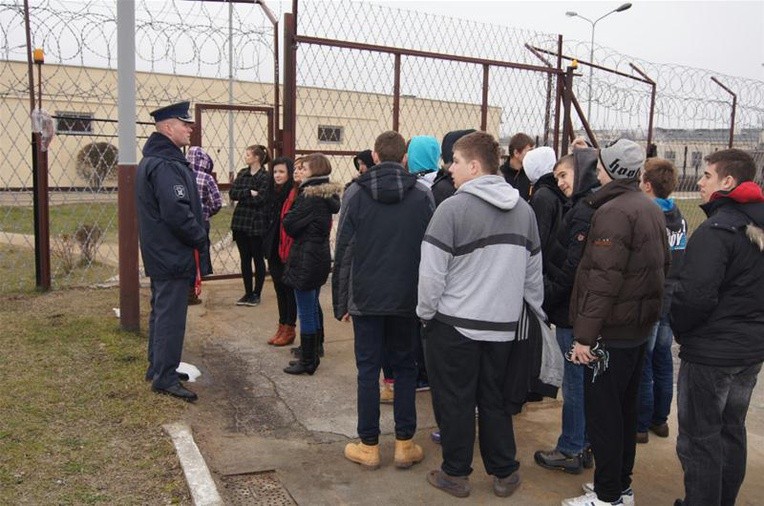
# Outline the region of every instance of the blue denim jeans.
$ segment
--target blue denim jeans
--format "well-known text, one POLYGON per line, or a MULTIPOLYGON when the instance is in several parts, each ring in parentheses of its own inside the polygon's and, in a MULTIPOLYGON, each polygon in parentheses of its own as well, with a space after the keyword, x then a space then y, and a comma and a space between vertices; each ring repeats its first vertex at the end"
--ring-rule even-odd
POLYGON ((419 338, 419 321, 414 317, 386 316, 352 316, 355 341, 355 356, 358 373, 357 386, 358 435, 365 444, 377 444, 379 435, 380 397, 379 376, 384 357, 388 359, 395 381, 395 393, 393 405, 396 438, 402 440, 411 439, 416 431, 416 418, 415 395, 417 370, 415 365, 414 340, 419 338))
POLYGON ((319 315, 319 290, 313 290, 303 291, 294 289, 301 334, 315 334, 321 327, 321 319, 319 315))
MULTIPOLYGON (((571 455, 580 454, 587 445, 584 402, 584 366, 574 364, 564 359, 564 371, 562 387, 563 404, 562 415, 562 430, 557 443, 557 449, 566 454, 571 455)), ((573 329, 556 327, 556 333, 557 341, 564 356, 570 350, 573 340, 573 329)))
POLYGON ((725 367, 704 365, 682 361, 678 378, 678 397, 677 401, 679 428, 677 443, 677 453, 684 471, 685 498, 684 504, 688 506, 733 506, 745 475, 747 452, 747 437, 745 423, 752 393, 762 365, 725 367))
POLYGON ((673 333, 669 325, 668 318, 663 318, 656 324, 651 335, 648 340, 644 366, 640 385, 639 404, 638 432, 647 432, 650 426, 666 423, 670 410, 673 394, 673 361, 671 348, 673 341, 673 333))

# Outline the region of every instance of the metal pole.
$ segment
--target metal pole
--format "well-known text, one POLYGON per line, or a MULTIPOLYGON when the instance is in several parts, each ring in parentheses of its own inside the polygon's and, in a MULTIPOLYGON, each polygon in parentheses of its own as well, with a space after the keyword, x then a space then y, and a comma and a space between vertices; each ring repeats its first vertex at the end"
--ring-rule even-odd
POLYGON ((119 148, 118 173, 118 228, 120 315, 120 326, 124 330, 137 332, 140 328, 140 298, 138 249, 139 242, 135 196, 135 179, 137 167, 136 152, 136 96, 135 73, 135 8, 133 0, 118 0, 117 5, 118 79, 118 144, 119 148))
MULTIPOLYGON (((557 75, 557 86, 555 100, 554 138, 554 149, 559 159, 563 155, 559 150, 560 107, 563 85, 564 76, 559 72, 557 75)), ((557 67, 558 71, 562 71, 563 38, 562 35, 558 35, 557 67)))
POLYGON ((647 138, 647 148, 649 148, 652 142, 653 129, 654 119, 654 113, 656 97, 656 83, 651 79, 640 69, 632 63, 630 63, 631 68, 643 77, 646 81, 650 82, 651 86, 651 98, 649 114, 647 138))
POLYGON ((563 99, 563 129, 561 149, 561 153, 567 153, 572 131, 571 110, 573 75, 575 68, 571 66, 566 68, 565 83, 563 99))
MULTIPOLYGON (((296 140, 295 132, 296 126, 296 63, 295 18, 293 13, 284 13, 284 106, 283 104, 284 113, 283 155, 291 158, 295 158, 296 140)), ((292 6, 296 8, 296 0, 292 6)))
POLYGON ((487 129, 488 103, 489 79, 489 72, 490 66, 484 63, 483 68, 482 98, 481 109, 481 130, 486 131, 487 129))
MULTIPOLYGON (((42 150, 42 139, 41 132, 35 132, 33 127, 31 137, 32 163, 33 210, 35 254, 35 270, 36 286, 38 290, 49 290, 51 286, 49 224, 47 170, 47 152, 42 150)), ((27 49, 30 104, 30 116, 40 104, 35 103, 34 91, 35 87, 34 83, 33 52, 31 37, 31 27, 28 1, 24 0, 24 9, 25 32, 27 49)), ((41 64, 38 64, 38 81, 41 77, 41 64)), ((40 99, 42 91, 40 83, 39 91, 40 99)))
POLYGON ((274 158, 281 155, 282 147, 282 143, 280 127, 280 102, 279 79, 279 32, 279 24, 277 19, 272 12, 267 6, 263 0, 255 0, 273 25, 274 41, 274 49, 273 53, 274 59, 274 99, 273 103, 274 111, 274 125, 272 134, 273 138, 274 152, 274 158))
MULTIPOLYGON (((229 65, 228 88, 228 104, 233 106, 233 61, 234 57, 233 48, 233 25, 232 21, 233 11, 233 3, 229 2, 229 34, 228 38, 229 48, 229 65)), ((235 173, 234 158, 235 149, 234 144, 234 120, 233 111, 228 111, 228 161, 229 183, 233 183, 235 173)), ((201 131, 200 136, 201 139, 201 131)))
POLYGON ((733 99, 732 104, 731 120, 730 129, 729 142, 728 144, 729 148, 733 148, 734 137, 735 117, 736 113, 737 95, 731 90, 723 84, 716 78, 712 76, 710 79, 724 90, 731 95, 733 99))
POLYGON ((394 79, 393 102, 393 109, 392 130, 397 132, 399 131, 400 109, 400 86, 401 64, 401 58, 400 54, 395 54, 394 59, 394 79))
MULTIPOLYGON (((587 113, 587 121, 591 122, 591 114, 592 92, 593 68, 590 64, 589 69, 588 98, 587 113)), ((592 25, 591 35, 590 56, 590 62, 593 62, 594 45, 595 35, 595 31, 596 21, 592 25)))

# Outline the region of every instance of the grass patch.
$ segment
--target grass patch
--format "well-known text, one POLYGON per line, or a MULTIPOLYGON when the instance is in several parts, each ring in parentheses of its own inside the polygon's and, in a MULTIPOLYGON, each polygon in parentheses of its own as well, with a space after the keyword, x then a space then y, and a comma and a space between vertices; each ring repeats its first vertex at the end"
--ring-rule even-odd
MULTIPOLYGON (((0 296, 22 292, 29 293, 35 291, 36 287, 35 256, 32 249, 21 247, 16 247, 0 244, 0 272, 2 276, 0 283, 0 296)), ((68 270, 64 266, 64 260, 57 255, 51 254, 51 266, 52 278, 51 283, 54 288, 62 288, 80 286, 90 286, 106 282, 118 273, 117 267, 96 261, 88 265, 79 264, 79 253, 77 250, 73 269, 68 270)))
MULTIPOLYGON (((103 232, 102 240, 108 242, 116 242, 118 233, 117 202, 89 202, 83 203, 53 205, 49 206, 49 222, 51 234, 74 234, 82 224, 97 225, 103 232)), ((3 232, 26 234, 34 234, 34 216, 32 207, 18 206, 0 206, 0 226, 3 232)))
MULTIPOLYGON (((83 203, 52 205, 49 209, 50 231, 53 236, 64 234, 73 235, 83 225, 97 225, 103 233, 101 241, 116 244, 118 240, 117 202, 91 202, 83 203)), ((0 206, 0 232, 32 235, 34 231, 34 223, 33 208, 29 206, 0 206)), ((211 220, 210 238, 213 244, 224 237, 229 233, 234 206, 228 205, 219 211, 211 220)))
POLYGON ((160 425, 180 419, 189 406, 174 399, 153 394, 143 380, 146 364, 146 337, 120 331, 111 309, 118 305, 118 288, 103 290, 81 289, 1 298, 0 324, 4 330, 0 342, 3 352, 0 356, 0 382, 3 386, 0 409, 0 504, 145 504, 190 503, 190 496, 170 440, 160 425))
POLYGON ((688 236, 706 219, 706 215, 699 206, 703 202, 698 198, 693 199, 678 199, 674 201, 687 221, 688 231, 688 236))

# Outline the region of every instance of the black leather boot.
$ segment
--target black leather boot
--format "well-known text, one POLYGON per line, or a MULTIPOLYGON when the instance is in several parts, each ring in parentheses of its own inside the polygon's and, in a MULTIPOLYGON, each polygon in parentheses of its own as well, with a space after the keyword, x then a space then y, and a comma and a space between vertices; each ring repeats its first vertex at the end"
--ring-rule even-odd
POLYGON ((299 362, 289 366, 284 369, 284 372, 290 374, 298 375, 306 373, 310 375, 314 374, 319 364, 319 359, 316 352, 317 350, 317 334, 300 334, 302 353, 299 362))
POLYGON ((324 357, 324 330, 322 327, 321 329, 317 329, 317 353, 319 357, 324 357))

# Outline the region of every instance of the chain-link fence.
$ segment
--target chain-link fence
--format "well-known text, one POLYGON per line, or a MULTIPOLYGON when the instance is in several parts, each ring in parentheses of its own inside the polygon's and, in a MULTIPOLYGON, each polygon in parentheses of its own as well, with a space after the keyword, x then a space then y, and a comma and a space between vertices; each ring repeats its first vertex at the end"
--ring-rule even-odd
MULTIPOLYGON (((53 117, 56 133, 48 151, 48 182, 50 189, 50 235, 52 287, 115 282, 118 274, 116 166, 117 144, 116 4, 108 1, 31 1, 29 14, 32 46, 45 49, 45 64, 34 68, 34 100, 53 117)), ((194 103, 235 104, 271 107, 273 98, 273 27, 258 5, 202 2, 162 2, 140 1, 135 8, 137 138, 136 155, 153 129, 148 112, 168 103, 190 98, 194 103)), ((0 63, 0 148, 4 161, 0 176, 0 260, 8 275, 0 283, 0 293, 35 287, 33 180, 29 86, 23 1, 0 2, 0 28, 2 35, 0 63)), ((210 112, 204 119, 205 130, 201 142, 213 157, 220 184, 228 184, 230 173, 243 166, 243 149, 250 144, 271 144, 272 134, 252 114, 238 111, 210 112)), ((237 273, 239 257, 228 236, 231 210, 229 206, 213 219, 211 232, 217 273, 237 273)))
MULTIPOLYGON (((557 61, 559 36, 350 1, 332 2, 305 1, 298 4, 296 38, 281 45, 296 56, 296 123, 293 133, 298 154, 317 150, 329 153, 339 182, 353 176, 351 154, 371 147, 378 133, 395 127, 406 137, 431 134, 439 139, 449 130, 483 127, 500 138, 505 149, 508 137, 522 130, 542 144, 554 145, 561 131, 557 61)), ((57 135, 48 149, 53 287, 106 282, 117 275, 115 150, 117 110, 116 14, 114 2, 100 1, 30 0, 31 45, 45 49, 47 58, 33 92, 55 120, 57 135)), ((736 95, 734 145, 752 151, 760 162, 764 119, 764 83, 681 66, 649 63, 599 46, 594 47, 594 67, 587 65, 589 43, 562 41, 561 69, 574 57, 581 61, 572 87, 592 132, 600 145, 623 135, 647 144, 653 80, 656 91, 651 139, 659 156, 673 160, 683 177, 679 195, 692 225, 702 218, 692 192, 706 155, 728 145, 733 111, 730 91, 736 95)), ((274 28, 260 7, 251 3, 152 1, 136 1, 136 110, 139 121, 146 121, 150 110, 175 100, 190 99, 195 103, 272 107, 274 100, 274 28)), ((5 162, 0 170, 0 263, 14 275, 0 281, 0 292, 34 287, 30 93, 22 0, 0 2, 2 41, 0 60, 0 150, 5 162)), ((228 183, 230 174, 243 166, 242 152, 248 144, 280 145, 280 135, 271 135, 262 117, 246 111, 225 110, 205 112, 199 143, 213 156, 219 183, 228 183)), ((239 259, 227 236, 231 207, 212 219, 213 252, 217 274, 236 273, 239 259)), ((151 131, 151 125, 139 123, 136 154, 151 131)), ((573 130, 583 134, 584 122, 573 113, 573 130)), ((284 5, 272 2, 278 20, 284 5)))

